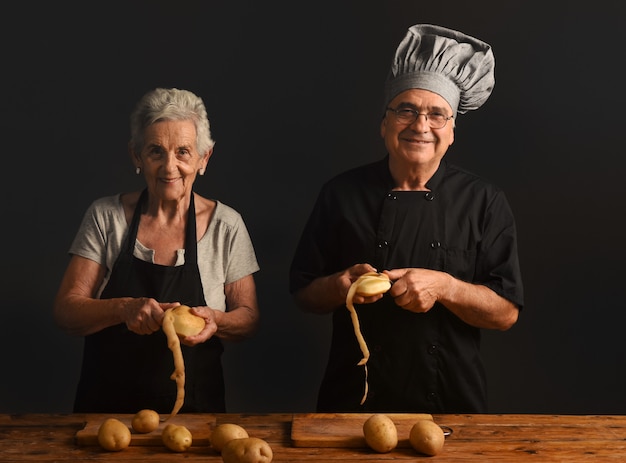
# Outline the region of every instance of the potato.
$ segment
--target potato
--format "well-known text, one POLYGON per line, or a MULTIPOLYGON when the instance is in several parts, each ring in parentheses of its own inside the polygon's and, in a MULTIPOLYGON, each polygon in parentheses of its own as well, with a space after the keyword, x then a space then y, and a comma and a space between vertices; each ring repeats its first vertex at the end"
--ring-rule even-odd
POLYGON ((158 412, 150 409, 143 409, 136 413, 131 421, 131 425, 132 429, 138 433, 149 433, 157 429, 159 425, 160 419, 158 412))
POLYGON ((394 422, 386 414, 373 414, 363 423, 363 435, 368 446, 375 451, 381 453, 386 453, 394 449, 398 443, 397 429, 394 422))
POLYGON ((191 336, 200 333, 205 325, 205 320, 199 316, 195 315, 190 312, 190 307, 185 305, 180 305, 171 310, 174 317, 174 326, 176 333, 180 336, 191 336))
POLYGON ((425 455, 432 456, 437 455, 443 448, 445 441, 445 436, 443 431, 440 426, 433 421, 427 420, 418 420, 411 428, 409 437, 409 441, 414 450, 425 455))
POLYGON ((218 452, 221 452, 225 444, 232 439, 249 437, 248 432, 242 427, 233 423, 223 423, 216 426, 213 430, 210 436, 210 444, 213 449, 218 452))
POLYGON ((224 463, 270 463, 273 458, 273 452, 270 446, 265 440, 254 437, 247 437, 229 440, 224 446, 221 453, 222 459, 224 463))
POLYGON ((192 444, 192 434, 186 427, 181 425, 167 424, 161 433, 162 441, 167 448, 175 452, 185 452, 192 444))
POLYGON ((97 436, 98 442, 103 449, 111 451, 119 451, 125 449, 130 445, 131 437, 131 432, 127 425, 126 425, 116 418, 108 418, 99 427, 97 436))

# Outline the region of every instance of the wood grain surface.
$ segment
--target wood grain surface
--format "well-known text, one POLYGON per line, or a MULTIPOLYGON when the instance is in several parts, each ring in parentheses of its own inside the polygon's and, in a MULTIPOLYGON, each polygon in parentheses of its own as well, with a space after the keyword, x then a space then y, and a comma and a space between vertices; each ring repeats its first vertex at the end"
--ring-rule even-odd
MULTIPOLYGON (((292 424, 291 437, 294 447, 323 447, 362 448, 367 447, 363 435, 363 424, 373 414, 363 413, 313 413, 309 414, 294 414, 292 424)), ((408 438, 411 427, 419 420, 424 419, 433 420, 433 416, 429 414, 394 414, 390 413, 386 414, 395 423, 398 433, 398 447, 410 447, 408 438)))
MULTIPOLYGON (((111 415, 97 414, 0 414, 0 462, 5 463, 49 463, 104 462, 129 463, 148 462, 152 463, 199 462, 223 463, 221 456, 206 443, 214 425, 228 422, 242 425, 251 436, 262 438, 270 444, 274 454, 273 463, 387 463, 391 461, 447 463, 473 462, 484 463, 520 463, 529 462, 552 463, 626 463, 626 415, 462 414, 433 415, 434 422, 453 428, 453 433, 447 438, 442 452, 434 457, 422 456, 411 448, 400 447, 382 455, 364 447, 304 447, 296 445, 310 445, 310 440, 317 439, 324 445, 329 445, 327 438, 320 438, 319 434, 339 432, 343 439, 354 438, 360 424, 366 420, 369 414, 358 416, 340 416, 336 422, 326 414, 315 415, 284 413, 254 414, 180 415, 177 419, 196 433, 193 446, 183 453, 174 453, 162 445, 135 444, 119 452, 109 452, 96 445, 85 445, 97 435, 96 427, 111 415), (320 432, 320 425, 327 428, 320 432)), ((400 423, 407 422, 408 416, 398 418, 400 423)))

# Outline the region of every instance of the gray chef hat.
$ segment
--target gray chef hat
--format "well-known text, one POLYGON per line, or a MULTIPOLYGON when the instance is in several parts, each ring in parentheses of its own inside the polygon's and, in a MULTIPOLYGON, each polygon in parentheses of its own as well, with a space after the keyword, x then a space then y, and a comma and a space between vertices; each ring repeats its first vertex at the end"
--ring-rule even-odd
POLYGON ((434 25, 418 24, 409 28, 406 35, 397 48, 385 85, 385 109, 393 98, 403 91, 416 88, 428 90, 440 95, 449 103, 455 115, 479 108, 489 97, 495 84, 494 70, 495 62, 491 47, 484 42, 457 31, 434 25))

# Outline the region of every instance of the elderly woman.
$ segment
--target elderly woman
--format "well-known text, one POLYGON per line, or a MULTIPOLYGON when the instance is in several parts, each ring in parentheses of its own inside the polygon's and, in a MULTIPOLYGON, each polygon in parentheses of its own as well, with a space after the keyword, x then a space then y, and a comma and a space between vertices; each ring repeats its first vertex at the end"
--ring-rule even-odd
POLYGON ((161 327, 165 311, 180 304, 192 306, 192 312, 205 320, 205 327, 198 335, 182 338, 186 375, 184 412, 225 412, 225 396, 221 356, 223 349, 222 341, 237 341, 251 336, 257 329, 259 314, 253 274, 259 269, 251 239, 240 214, 218 200, 205 198, 192 191, 197 175, 203 175, 214 147, 205 106, 200 98, 187 90, 157 88, 143 96, 132 114, 129 152, 137 174, 143 174, 147 186, 142 190, 96 199, 88 209, 69 251, 71 258, 55 301, 54 314, 58 324, 66 333, 85 337, 82 368, 74 405, 75 412, 134 413, 146 407, 163 413, 171 410, 176 398, 176 384, 169 378, 174 370, 173 358, 161 327))

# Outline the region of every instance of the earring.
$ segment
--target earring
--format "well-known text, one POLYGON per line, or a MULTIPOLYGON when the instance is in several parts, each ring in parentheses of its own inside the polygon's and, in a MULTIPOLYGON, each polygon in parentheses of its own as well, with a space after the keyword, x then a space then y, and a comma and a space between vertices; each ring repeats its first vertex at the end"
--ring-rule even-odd
POLYGON ((136 175, 139 175, 141 173, 141 169, 140 167, 136 167, 135 171, 136 175))
POLYGON ((199 169, 199 175, 202 176, 204 175, 205 171, 205 170, 206 169, 203 168, 199 169))

